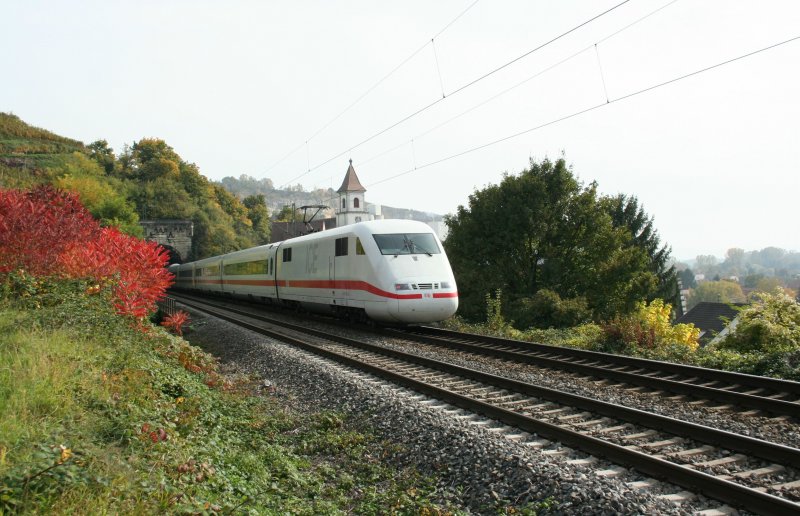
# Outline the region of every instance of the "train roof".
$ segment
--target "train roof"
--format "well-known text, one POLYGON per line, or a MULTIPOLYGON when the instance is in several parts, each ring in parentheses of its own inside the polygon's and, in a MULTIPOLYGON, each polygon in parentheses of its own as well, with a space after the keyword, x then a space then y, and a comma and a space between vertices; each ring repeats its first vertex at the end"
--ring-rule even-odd
POLYGON ((294 242, 336 237, 340 235, 346 235, 351 234, 362 235, 411 232, 422 233, 433 233, 432 228, 426 224, 422 222, 412 220, 396 219, 386 219, 370 221, 360 222, 293 238, 277 243, 281 245, 290 245, 294 242))
POLYGON ((327 230, 296 237, 282 241, 236 251, 222 255, 210 257, 183 264, 188 265, 203 266, 223 259, 228 260, 251 255, 255 252, 268 250, 275 247, 320 239, 335 238, 342 235, 354 234, 365 237, 372 234, 402 233, 406 232, 427 233, 435 234, 428 224, 419 221, 399 219, 383 219, 385 220, 364 221, 327 230))

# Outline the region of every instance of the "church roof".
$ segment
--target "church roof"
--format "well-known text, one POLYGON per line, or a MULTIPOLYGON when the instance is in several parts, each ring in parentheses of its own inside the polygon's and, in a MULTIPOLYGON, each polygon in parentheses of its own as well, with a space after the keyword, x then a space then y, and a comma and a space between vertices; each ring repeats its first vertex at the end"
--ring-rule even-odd
POLYGON ((341 186, 337 191, 337 193, 348 192, 365 192, 366 190, 362 185, 359 180, 354 169, 352 164, 352 160, 350 160, 350 164, 343 182, 341 186))

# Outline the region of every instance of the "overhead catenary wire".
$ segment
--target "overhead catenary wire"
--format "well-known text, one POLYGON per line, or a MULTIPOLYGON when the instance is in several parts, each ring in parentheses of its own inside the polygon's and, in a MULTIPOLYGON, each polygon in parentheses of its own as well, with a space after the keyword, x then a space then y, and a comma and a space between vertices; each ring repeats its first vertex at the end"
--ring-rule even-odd
MULTIPOLYGON (((597 45, 603 43, 647 19, 678 1, 679 0, 671 0, 671 1, 639 18, 597 41, 597 42, 582 49, 537 72, 517 83, 503 90, 481 102, 457 114, 421 133, 414 136, 412 140, 418 140, 464 116, 473 111, 490 103, 495 100, 552 70, 568 62, 587 51, 594 48, 597 53, 597 45)), ((367 159, 360 162, 362 166, 408 144, 408 140, 389 149, 385 150, 367 159)), ((608 101, 608 95, 605 80, 605 76, 601 75, 605 94, 608 101)))
POLYGON ((608 9, 590 18, 530 50, 457 88, 451 92, 406 116, 373 134, 356 144, 316 165, 309 170, 284 183, 284 185, 288 185, 314 171, 343 156, 350 153, 357 148, 424 112, 441 102, 466 89, 478 83, 524 58, 529 56, 596 20, 610 13, 632 0, 625 0, 608 9))
POLYGON ((753 56, 799 40, 800 35, 782 41, 738 56, 653 85, 575 112, 530 128, 459 152, 430 162, 418 165, 414 168, 393 175, 366 186, 372 187, 398 178, 419 170, 451 160, 532 132, 585 114, 596 110, 640 95, 677 82, 753 56))
MULTIPOLYGON (((458 20, 477 4, 479 0, 474 0, 471 4, 436 33, 430 41, 427 41, 415 50, 398 64, 393 69, 383 76, 350 104, 316 131, 302 144, 292 150, 270 166, 263 172, 265 174, 273 169, 288 158, 321 133, 354 107, 389 78, 426 48, 430 44, 458 20)), ((293 183, 294 179, 285 184, 293 183)))

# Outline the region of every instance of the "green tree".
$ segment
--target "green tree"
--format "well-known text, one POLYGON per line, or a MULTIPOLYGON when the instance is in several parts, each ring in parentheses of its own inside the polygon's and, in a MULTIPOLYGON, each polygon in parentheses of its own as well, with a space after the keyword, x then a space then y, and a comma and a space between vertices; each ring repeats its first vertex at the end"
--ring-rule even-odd
POLYGON ((113 226, 130 235, 141 236, 143 231, 138 224, 139 218, 134 205, 128 198, 128 187, 116 178, 107 176, 104 169, 94 160, 82 153, 76 152, 62 158, 54 172, 57 177, 52 179, 53 186, 63 190, 77 193, 82 203, 95 218, 104 226, 113 226))
POLYGON ((739 284, 733 281, 727 280, 721 280, 719 281, 707 281, 699 283, 696 288, 692 290, 688 302, 688 308, 691 309, 700 302, 741 303, 746 301, 745 296, 739 284))
POLYGON ((712 255, 698 255, 696 258, 695 270, 703 274, 708 278, 717 273, 718 269, 718 261, 716 257, 712 255))
POLYGON ((649 270, 658 278, 658 287, 650 293, 648 301, 658 298, 670 301, 676 305, 680 304, 680 295, 677 283, 677 273, 675 268, 670 262, 671 249, 666 245, 661 245, 658 233, 654 226, 653 218, 647 214, 639 204, 636 197, 619 194, 620 195, 605 198, 602 203, 611 216, 614 227, 626 228, 630 232, 634 244, 647 254, 649 261, 649 270))
POLYGON ((282 209, 274 216, 275 220, 279 222, 286 222, 301 221, 303 220, 303 216, 300 210, 294 209, 289 205, 284 205, 282 209))
POLYGON ((269 242, 271 230, 269 215, 264 194, 256 194, 244 198, 242 202, 247 209, 247 215, 252 223, 252 228, 255 233, 258 244, 264 244, 269 242))
POLYGON ((445 246, 459 284, 462 315, 473 320, 481 318, 485 293, 502 289, 509 300, 507 311, 510 319, 523 319, 515 310, 533 302, 533 296, 542 289, 548 289, 559 296, 556 305, 566 303, 575 314, 584 305, 595 319, 604 319, 615 313, 633 310, 637 301, 649 298, 658 288, 658 277, 650 269, 650 258, 645 250, 636 244, 630 230, 623 226, 615 226, 610 215, 598 197, 596 183, 584 187, 574 176, 563 159, 553 162, 546 159, 540 163, 531 160, 530 168, 517 175, 506 175, 499 185, 491 185, 469 196, 469 207, 459 206, 456 214, 445 218, 450 231, 445 246))
POLYGON ((744 271, 745 255, 744 249, 738 248, 729 248, 726 253, 726 257, 722 265, 722 267, 728 275, 729 274, 739 276, 744 271))
POLYGON ((688 289, 695 288, 697 285, 694 272, 689 268, 679 271, 678 275, 681 281, 681 283, 684 289, 688 289))
POLYGON ((134 176, 141 181, 153 181, 163 179, 177 179, 179 175, 179 165, 182 161, 175 151, 162 140, 151 138, 145 138, 136 143, 131 147, 133 160, 132 167, 134 176))
POLYGON ((90 152, 89 156, 99 164, 108 175, 114 171, 116 161, 114 153, 107 141, 103 139, 104 140, 98 140, 88 145, 87 148, 90 152))
POLYGON ((758 280, 754 289, 759 292, 767 292, 765 293, 776 292, 774 291, 782 286, 782 282, 778 278, 772 277, 766 277, 758 280))

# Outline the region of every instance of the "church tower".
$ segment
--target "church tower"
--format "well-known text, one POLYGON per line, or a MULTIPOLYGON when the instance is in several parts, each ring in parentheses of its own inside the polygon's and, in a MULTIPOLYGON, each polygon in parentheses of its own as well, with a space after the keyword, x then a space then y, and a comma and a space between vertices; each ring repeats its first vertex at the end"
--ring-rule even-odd
POLYGON ((373 218, 367 211, 365 196, 366 189, 361 184, 352 165, 352 160, 350 160, 350 164, 343 182, 341 186, 337 191, 339 198, 337 210, 337 227, 356 223, 369 220, 373 218))

